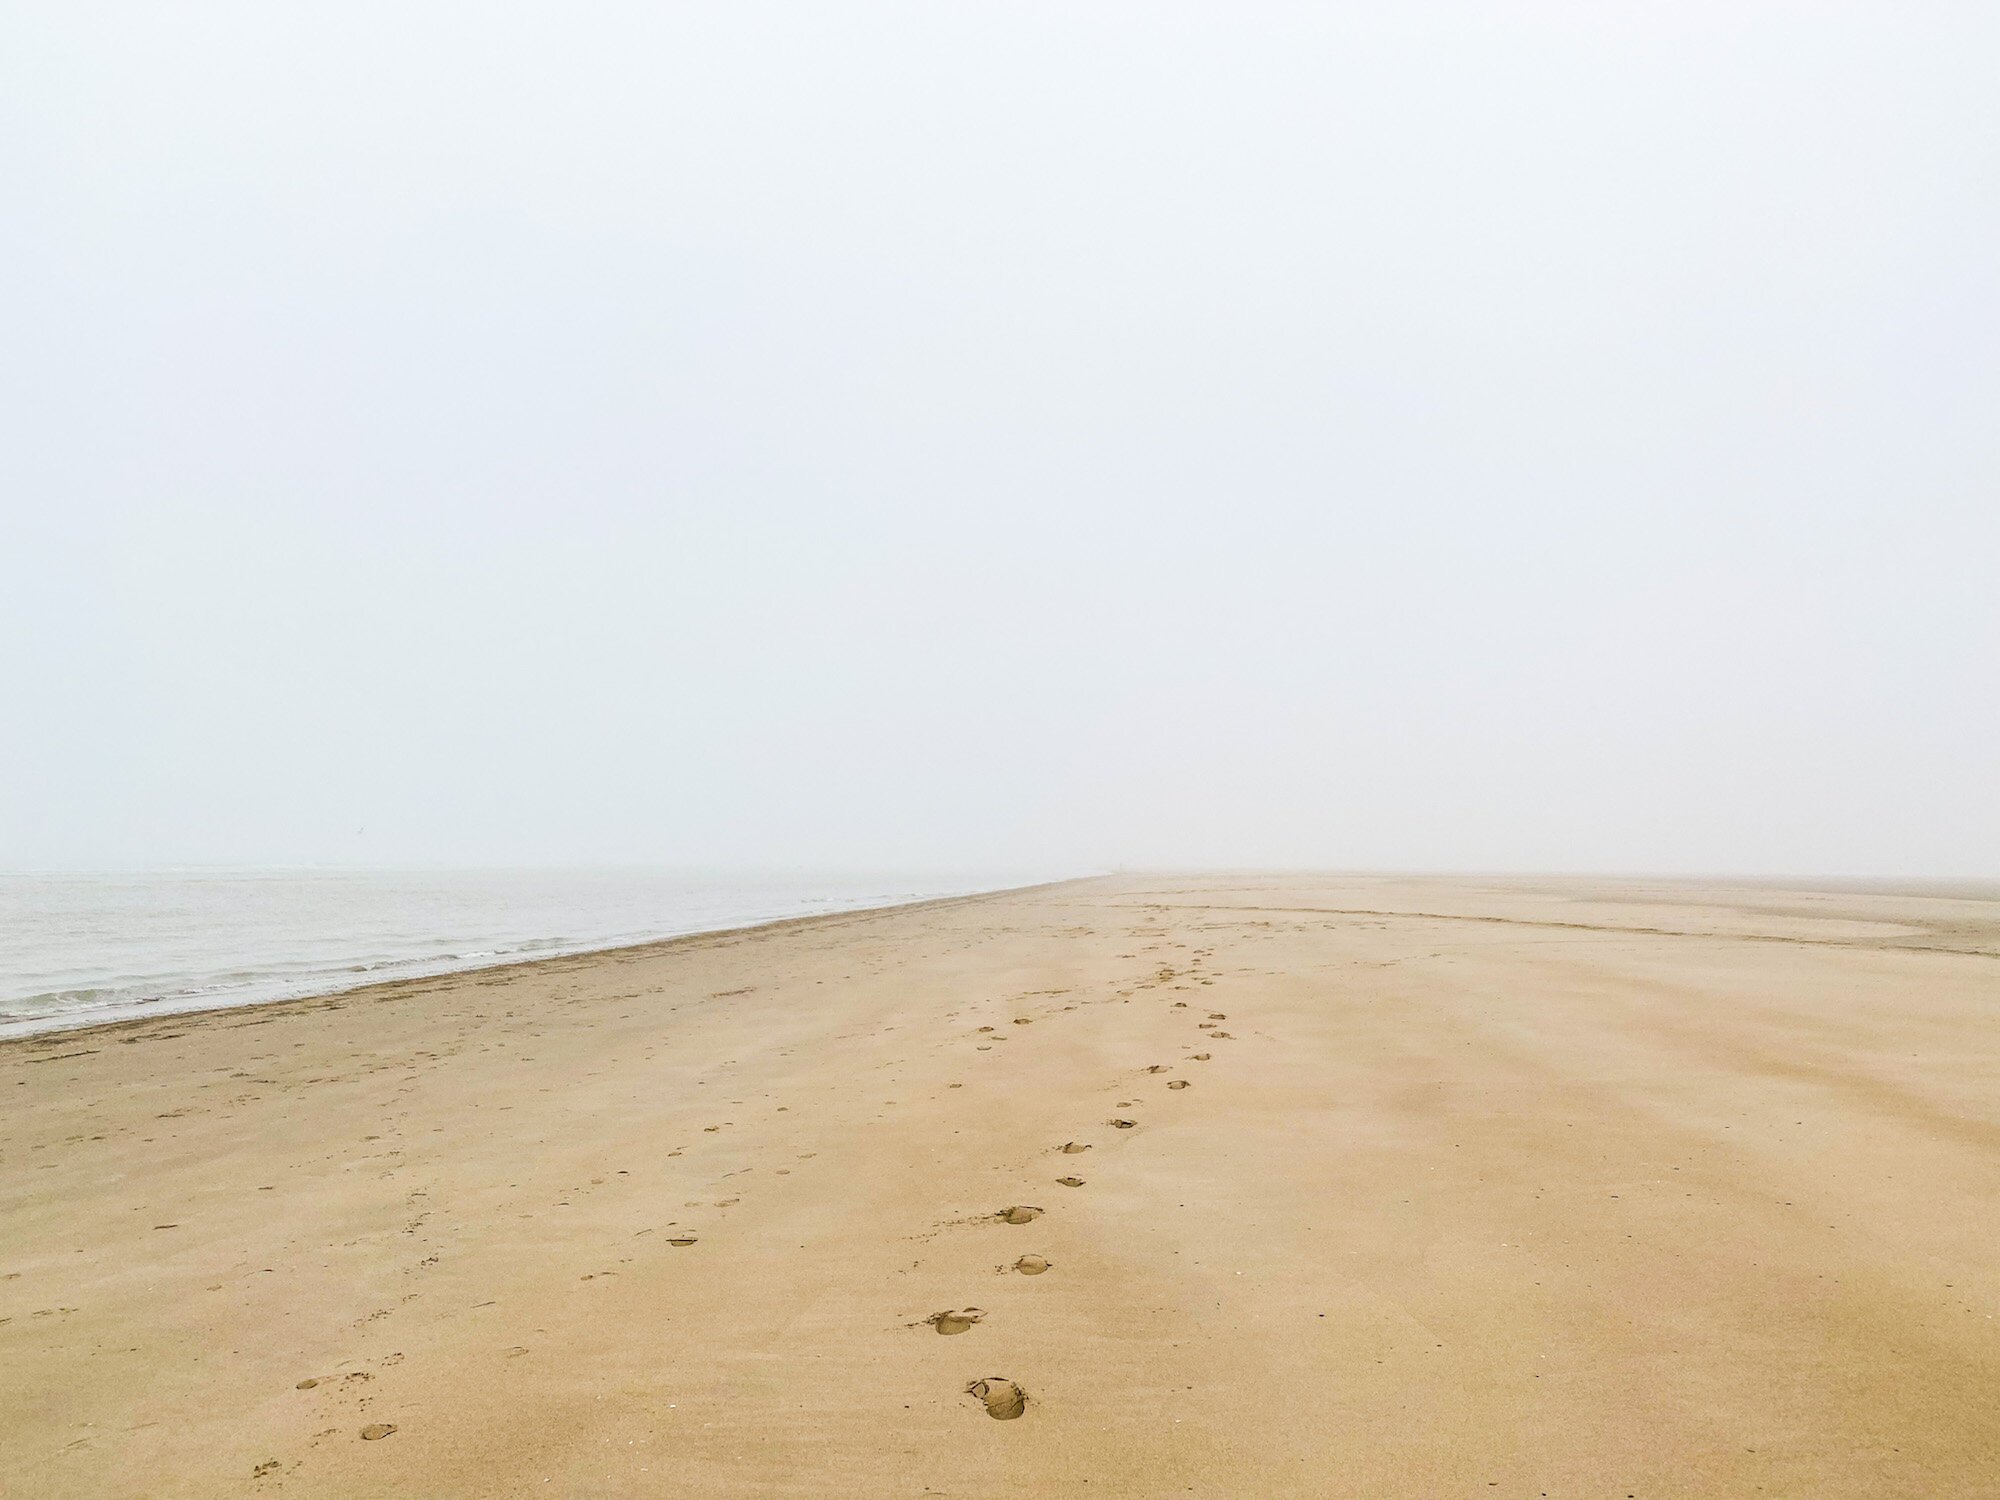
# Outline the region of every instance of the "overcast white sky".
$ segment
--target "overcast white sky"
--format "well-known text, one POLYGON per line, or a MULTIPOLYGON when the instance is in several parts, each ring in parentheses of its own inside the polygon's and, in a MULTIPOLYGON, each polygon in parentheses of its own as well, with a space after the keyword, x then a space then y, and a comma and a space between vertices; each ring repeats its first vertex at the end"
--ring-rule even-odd
POLYGON ((0 11, 0 863, 1225 864, 1996 875, 2000 855, 2000 9, 1984 3, 1164 4, 97 4, 59 0, 0 11))

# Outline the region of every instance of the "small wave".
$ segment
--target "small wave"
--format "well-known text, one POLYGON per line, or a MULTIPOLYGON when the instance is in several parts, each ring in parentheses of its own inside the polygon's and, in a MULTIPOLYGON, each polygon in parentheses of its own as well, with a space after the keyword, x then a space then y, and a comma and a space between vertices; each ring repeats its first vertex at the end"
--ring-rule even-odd
POLYGON ((852 878, 722 878, 665 872, 497 872, 427 875, 356 872, 166 872, 147 874, 0 877, 6 923, 0 950, 0 1034, 11 1035, 138 1014, 197 1010, 318 994, 376 981, 450 972, 521 958, 590 951, 811 914, 996 889, 1012 880, 907 881, 852 878))

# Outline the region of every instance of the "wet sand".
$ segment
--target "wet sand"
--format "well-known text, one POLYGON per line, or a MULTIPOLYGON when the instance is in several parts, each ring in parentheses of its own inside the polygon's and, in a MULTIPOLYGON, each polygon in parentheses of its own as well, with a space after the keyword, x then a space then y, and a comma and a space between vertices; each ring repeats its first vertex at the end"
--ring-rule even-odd
POLYGON ((1249 875, 1106 879, 412 982, 326 999, 127 1024, 0 1045, 0 1494, 43 1497, 284 1496, 1995 1496, 2000 1484, 2000 913, 1993 891, 1249 875))

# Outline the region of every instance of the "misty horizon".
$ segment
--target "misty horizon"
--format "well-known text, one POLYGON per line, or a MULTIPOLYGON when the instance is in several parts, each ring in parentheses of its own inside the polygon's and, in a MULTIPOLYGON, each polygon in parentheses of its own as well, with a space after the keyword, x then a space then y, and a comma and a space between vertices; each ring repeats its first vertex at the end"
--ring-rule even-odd
POLYGON ((17 10, 0 70, 0 231, 14 268, 0 306, 11 350, 0 445, 0 686, 0 867, 27 868, 1281 869, 1961 879, 1998 876, 2000 448, 2000 197, 1993 193, 1995 14, 1982 8, 1535 7, 1259 8, 614 7, 566 15, 206 4, 103 18, 89 6, 17 10))

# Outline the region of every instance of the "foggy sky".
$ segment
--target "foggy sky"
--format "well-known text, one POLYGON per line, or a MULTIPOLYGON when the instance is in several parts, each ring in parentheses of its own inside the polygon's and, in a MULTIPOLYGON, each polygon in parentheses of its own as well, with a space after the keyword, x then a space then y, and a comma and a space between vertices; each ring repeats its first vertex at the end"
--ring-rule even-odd
POLYGON ((0 30, 0 865, 205 861, 374 864, 1225 865, 1995 875, 2000 865, 2000 12, 1981 4, 1325 4, 104 5, 9 5, 0 30))

